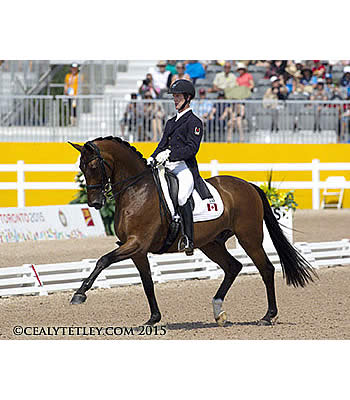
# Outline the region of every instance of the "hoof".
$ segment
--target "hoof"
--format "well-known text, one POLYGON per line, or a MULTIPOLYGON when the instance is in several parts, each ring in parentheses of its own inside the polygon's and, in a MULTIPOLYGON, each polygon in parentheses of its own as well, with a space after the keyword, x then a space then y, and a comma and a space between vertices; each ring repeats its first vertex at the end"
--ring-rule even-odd
POLYGON ((259 326, 271 326, 272 324, 272 322, 264 319, 262 319, 258 321, 257 324, 259 326))
POLYGON ((227 319, 227 315, 225 311, 221 311, 219 315, 216 319, 217 324, 221 327, 223 327, 224 326, 227 319))
POLYGON ((87 297, 85 294, 83 294, 75 293, 70 302, 70 304, 74 305, 81 304, 85 302, 87 297))
POLYGON ((144 326, 152 326, 159 322, 161 319, 161 315, 159 314, 152 316, 151 317, 147 322, 142 325, 144 326))

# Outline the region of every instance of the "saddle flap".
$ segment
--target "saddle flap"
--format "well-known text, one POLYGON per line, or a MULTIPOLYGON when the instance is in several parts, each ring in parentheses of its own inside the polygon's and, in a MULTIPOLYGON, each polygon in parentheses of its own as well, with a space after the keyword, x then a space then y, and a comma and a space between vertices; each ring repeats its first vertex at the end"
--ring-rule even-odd
POLYGON ((178 206, 178 189, 179 185, 178 182, 178 178, 166 168, 161 165, 153 169, 153 175, 158 191, 162 197, 165 204, 171 216, 174 216, 175 212, 178 206))
POLYGON ((165 168, 165 178, 168 185, 169 191, 170 196, 176 210, 178 207, 178 200, 179 182, 177 176, 171 172, 168 168, 165 168))

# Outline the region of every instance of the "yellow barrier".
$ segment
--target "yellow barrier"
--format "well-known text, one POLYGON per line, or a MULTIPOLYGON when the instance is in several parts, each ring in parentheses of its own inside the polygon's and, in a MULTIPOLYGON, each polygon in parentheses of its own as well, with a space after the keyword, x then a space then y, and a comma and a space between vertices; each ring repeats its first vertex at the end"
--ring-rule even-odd
MULTIPOLYGON (((303 145, 297 144, 240 144, 202 143, 197 157, 198 163, 209 163, 213 158, 222 163, 249 163, 310 162, 314 159, 318 159, 322 162, 350 162, 350 144, 342 144, 316 145, 310 144, 303 145)), ((0 143, 1 164, 12 164, 22 159, 26 163, 40 164, 65 163, 76 163, 79 154, 69 144, 63 143, 0 143)), ((74 198, 75 190, 26 190, 26 206, 67 204, 74 198)), ((24 180, 43 182, 66 181, 70 182, 74 180, 75 173, 61 172, 27 172, 24 180)), ((277 181, 311 181, 311 172, 293 171, 279 172, 275 171, 272 178, 277 181)), ((265 181, 269 172, 229 172, 221 171, 220 174, 227 174, 234 175, 247 180, 256 181, 265 181)), ((17 206, 16 192, 12 190, 1 190, 0 195, 0 207, 6 207, 17 206)), ((312 208, 311 190, 295 190, 295 196, 300 208, 312 208)), ((134 143, 135 147, 147 158, 155 149, 157 143, 134 143)), ((350 171, 322 171, 320 180, 325 180, 328 175, 342 175, 350 181, 350 171)), ((16 174, 0 172, 0 182, 16 181, 16 174)), ((350 195, 349 190, 345 190, 343 207, 350 208, 350 195)), ((209 173, 201 173, 204 178, 209 177, 209 173)))

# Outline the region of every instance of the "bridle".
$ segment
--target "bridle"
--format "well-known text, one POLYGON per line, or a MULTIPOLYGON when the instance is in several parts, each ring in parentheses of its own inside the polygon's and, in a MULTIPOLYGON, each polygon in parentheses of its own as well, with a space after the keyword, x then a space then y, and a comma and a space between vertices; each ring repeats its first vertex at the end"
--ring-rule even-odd
POLYGON ((90 185, 86 185, 87 190, 92 189, 99 189, 100 187, 102 193, 105 197, 110 196, 115 196, 125 191, 129 187, 133 185, 141 179, 150 170, 148 169, 144 170, 143 172, 135 176, 130 177, 116 183, 112 183, 110 177, 108 177, 105 165, 112 171, 114 170, 109 163, 103 158, 99 149, 93 141, 89 141, 84 144, 85 148, 92 150, 96 157, 91 159, 88 163, 89 163, 97 159, 98 160, 102 178, 102 182, 97 184, 90 185), (131 183, 120 190, 116 192, 113 191, 113 187, 119 185, 123 184, 131 181, 131 183))
POLYGON ((84 144, 85 149, 86 148, 92 150, 92 152, 97 156, 89 161, 89 163, 96 159, 98 160, 101 173, 102 177, 102 182, 98 184, 89 185, 87 184, 86 186, 87 190, 92 189, 96 189, 101 188, 102 194, 105 195, 111 191, 112 187, 110 179, 107 174, 105 166, 106 164, 112 172, 112 168, 109 163, 105 160, 104 160, 98 147, 91 141, 89 141, 84 144))

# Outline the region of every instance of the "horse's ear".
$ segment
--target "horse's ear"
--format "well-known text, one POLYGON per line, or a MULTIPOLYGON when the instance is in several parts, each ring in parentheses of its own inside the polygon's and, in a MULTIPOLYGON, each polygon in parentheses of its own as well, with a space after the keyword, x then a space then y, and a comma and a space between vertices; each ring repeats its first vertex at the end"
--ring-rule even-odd
POLYGON ((68 141, 68 143, 72 146, 77 150, 80 152, 81 152, 84 146, 78 145, 80 144, 75 144, 68 141))

